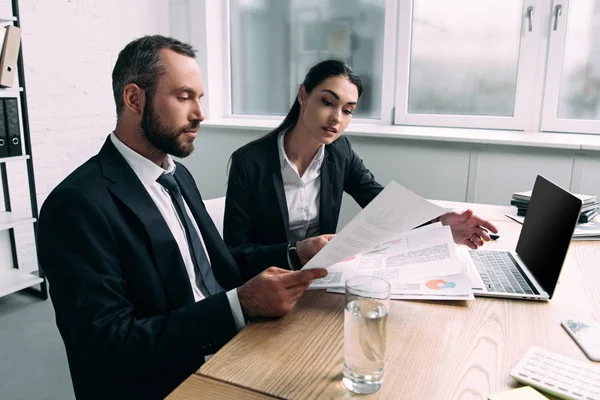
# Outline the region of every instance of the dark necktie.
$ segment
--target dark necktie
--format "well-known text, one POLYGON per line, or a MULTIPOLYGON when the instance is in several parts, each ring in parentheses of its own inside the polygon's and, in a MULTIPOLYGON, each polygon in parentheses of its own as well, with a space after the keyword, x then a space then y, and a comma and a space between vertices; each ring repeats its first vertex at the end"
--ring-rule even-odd
POLYGON ((209 295, 211 295, 224 291, 220 284, 217 282, 203 247, 199 236, 185 208, 179 186, 172 173, 163 173, 157 180, 169 193, 173 201, 177 213, 184 227, 188 244, 195 267, 196 281, 200 288, 202 282, 207 289, 209 295), (201 275, 202 281, 198 279, 201 275))

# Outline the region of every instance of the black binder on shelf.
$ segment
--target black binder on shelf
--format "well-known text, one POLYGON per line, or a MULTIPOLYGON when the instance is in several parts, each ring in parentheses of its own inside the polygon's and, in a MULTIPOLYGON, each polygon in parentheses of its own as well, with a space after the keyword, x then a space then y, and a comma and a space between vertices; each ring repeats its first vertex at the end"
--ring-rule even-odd
POLYGON ((3 99, 0 99, 0 158, 9 157, 8 143, 8 139, 4 113, 3 99))
POLYGON ((19 156, 23 154, 22 149, 19 118, 17 99, 15 98, 6 98, 4 101, 4 115, 8 141, 8 150, 9 156, 19 156))

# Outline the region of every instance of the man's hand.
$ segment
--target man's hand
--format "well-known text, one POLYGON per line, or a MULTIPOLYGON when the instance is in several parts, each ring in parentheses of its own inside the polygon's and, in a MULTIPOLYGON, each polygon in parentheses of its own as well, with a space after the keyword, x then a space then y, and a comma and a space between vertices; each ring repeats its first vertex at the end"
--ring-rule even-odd
POLYGON ((282 316, 290 312, 298 300, 311 283, 313 279, 318 279, 327 276, 327 269, 313 269, 297 271, 290 271, 274 267, 270 267, 237 289, 239 301, 242 308, 248 316, 263 316, 267 317, 282 316))
POLYGON ((491 239, 489 235, 488 230, 495 234, 499 230, 490 222, 474 215, 472 210, 469 209, 461 213, 453 211, 445 214, 440 217, 441 224, 450 226, 454 241, 459 244, 463 244, 472 249, 476 249, 486 241, 491 239))
POLYGON ((303 266, 323 248, 335 235, 333 234, 325 234, 319 236, 306 239, 302 241, 297 244, 296 250, 300 259, 301 265, 303 266))

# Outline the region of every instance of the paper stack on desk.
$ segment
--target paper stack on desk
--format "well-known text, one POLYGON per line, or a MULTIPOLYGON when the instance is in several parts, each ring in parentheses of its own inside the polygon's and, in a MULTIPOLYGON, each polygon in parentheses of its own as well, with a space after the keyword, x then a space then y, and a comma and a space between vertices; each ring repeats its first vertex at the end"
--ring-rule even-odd
POLYGON ((370 275, 386 279, 391 285, 391 299, 422 299, 459 300, 474 299, 466 268, 457 256, 450 228, 438 223, 412 229, 443 214, 449 210, 433 204, 392 181, 389 185, 315 256, 304 268, 324 267, 328 269, 329 275, 325 278, 313 281, 310 288, 343 292, 345 283, 351 277, 359 275, 370 275))
MULTIPOLYGON (((582 207, 578 223, 583 224, 591 222, 600 212, 600 204, 598 201, 597 196, 584 194, 572 193, 582 200, 582 207)), ((525 217, 530 202, 532 191, 528 191, 526 192, 517 192, 513 193, 510 204, 517 207, 517 216, 525 217)))
POLYGON ((397 299, 458 300, 473 299, 471 284, 462 262, 458 260, 450 228, 437 223, 416 229, 375 247, 371 250, 350 257, 327 268, 329 276, 312 282, 311 289, 327 288, 334 292, 343 292, 346 281, 354 276, 361 275, 370 275, 386 279, 391 285, 391 298, 397 299))
MULTIPOLYGON (((600 240, 600 221, 595 220, 587 223, 581 223, 577 224, 575 230, 573 234, 572 240, 581 241, 588 240, 600 240)), ((511 214, 505 214, 506 216, 519 223, 522 224, 524 223, 525 217, 511 214)))

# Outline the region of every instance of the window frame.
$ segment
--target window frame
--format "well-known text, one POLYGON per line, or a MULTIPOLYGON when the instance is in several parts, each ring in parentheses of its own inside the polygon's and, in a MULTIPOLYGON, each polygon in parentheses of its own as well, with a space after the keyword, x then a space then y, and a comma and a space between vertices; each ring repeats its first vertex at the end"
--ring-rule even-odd
MULTIPOLYGON (((524 131, 528 133, 542 134, 546 132, 567 133, 600 134, 600 121, 586 120, 556 119, 556 111, 566 36, 566 23, 559 23, 559 34, 550 31, 553 23, 553 11, 556 4, 563 4, 563 21, 566 21, 569 0, 523 0, 523 16, 529 4, 534 6, 533 31, 527 38, 528 42, 521 41, 514 117, 498 117, 422 114, 407 114, 408 79, 413 0, 385 0, 385 13, 383 47, 381 102, 381 113, 379 119, 363 118, 354 118, 349 128, 355 127, 360 131, 369 126, 381 126, 386 131, 411 130, 430 127, 443 127, 451 130, 472 129, 492 131, 524 131), (528 52, 524 62, 522 56, 523 52, 528 52)), ((189 14, 195 17, 189 21, 189 38, 181 38, 190 41, 198 50, 197 59, 203 73, 206 96, 203 102, 206 117, 211 121, 230 121, 237 126, 246 120, 253 126, 263 121, 269 126, 282 120, 283 116, 252 114, 236 114, 232 113, 233 85, 231 78, 230 1, 180 0, 186 3, 189 14)))
POLYGON ((566 42, 567 26, 569 11, 570 0, 553 0, 550 8, 551 18, 551 27, 554 23, 555 13, 555 8, 558 4, 562 6, 562 13, 557 25, 557 31, 549 27, 547 61, 547 67, 543 105, 543 110, 541 120, 541 130, 548 132, 571 133, 580 133, 600 135, 600 120, 568 119, 562 118, 558 118, 558 110, 566 42))
POLYGON ((535 77, 538 67, 537 53, 541 44, 540 39, 543 21, 542 13, 535 11, 542 8, 543 0, 523 0, 522 20, 517 73, 514 113, 512 117, 433 114, 416 114, 408 112, 408 100, 410 71, 413 10, 413 0, 399 0, 398 33, 397 78, 395 120, 396 125, 432 126, 462 128, 496 129, 515 130, 529 130, 532 126, 525 106, 532 103, 535 95, 535 77), (532 31, 528 32, 526 28, 527 14, 526 10, 530 6, 534 7, 532 22, 532 31))
MULTIPOLYGON (((378 118, 369 118, 353 117, 352 124, 365 124, 390 125, 393 121, 395 76, 396 76, 394 65, 395 61, 396 45, 397 0, 385 0, 385 10, 383 43, 382 76, 382 82, 392 82, 388 85, 384 85, 381 89, 381 110, 378 118)), ((222 73, 225 85, 223 103, 220 118, 256 120, 283 120, 286 115, 244 114, 233 114, 233 81, 231 77, 231 13, 230 0, 226 0, 218 3, 222 3, 222 17, 224 27, 223 40, 223 52, 224 63, 222 73)), ((302 82, 294 82, 298 89, 302 82)), ((202 3, 211 3, 211 1, 203 0, 202 3)), ((293 102, 290 98, 290 108, 293 102)))

